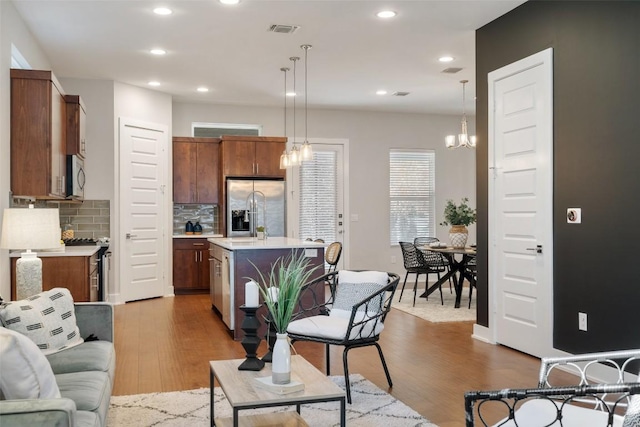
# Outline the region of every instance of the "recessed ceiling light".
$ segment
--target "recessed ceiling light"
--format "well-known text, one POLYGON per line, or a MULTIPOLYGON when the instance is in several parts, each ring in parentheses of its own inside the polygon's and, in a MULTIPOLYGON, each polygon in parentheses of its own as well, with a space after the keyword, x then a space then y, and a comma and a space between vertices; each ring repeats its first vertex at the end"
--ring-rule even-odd
POLYGON ((385 10, 377 13, 376 16, 380 18, 391 18, 396 16, 398 14, 394 11, 389 10, 385 10))
POLYGON ((438 59, 440 62, 444 62, 444 63, 453 61, 454 58, 450 56, 443 56, 438 59))
POLYGON ((151 54, 158 55, 165 55, 166 53, 166 51, 162 49, 157 48, 155 49, 151 49, 150 52, 151 54))
POLYGON ((160 82, 156 81, 149 81, 148 84, 150 86, 160 86, 160 82))
POLYGON ((209 90, 208 88, 204 87, 198 87, 197 90, 199 92, 208 92, 209 90))
POLYGON ((377 90, 376 93, 376 95, 386 95, 388 92, 385 90, 377 90))
POLYGON ((296 95, 296 93, 294 92, 287 92, 286 95, 288 97, 295 97, 296 95))
POLYGON ((164 7, 158 7, 153 10, 153 12, 159 15, 169 15, 173 13, 171 9, 164 7))
POLYGON ((219 0, 220 3, 225 4, 231 5, 234 4, 238 4, 239 2, 239 0, 219 0))

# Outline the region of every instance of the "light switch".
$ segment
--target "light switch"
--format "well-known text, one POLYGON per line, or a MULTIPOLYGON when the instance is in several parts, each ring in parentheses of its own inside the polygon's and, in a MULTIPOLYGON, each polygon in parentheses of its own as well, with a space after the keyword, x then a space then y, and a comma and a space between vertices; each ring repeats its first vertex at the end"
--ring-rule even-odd
POLYGON ((567 208, 567 223, 573 224, 577 224, 581 223, 581 208, 567 208))
POLYGON ((359 221, 359 215, 357 214, 351 214, 351 220, 352 222, 356 222, 359 221))

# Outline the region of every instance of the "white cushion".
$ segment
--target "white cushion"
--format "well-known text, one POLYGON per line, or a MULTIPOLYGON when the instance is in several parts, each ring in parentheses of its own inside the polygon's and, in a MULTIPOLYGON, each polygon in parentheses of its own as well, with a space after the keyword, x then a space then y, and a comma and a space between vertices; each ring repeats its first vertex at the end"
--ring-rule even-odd
POLYGON ((61 396, 51 367, 45 356, 29 338, 19 333, 0 326, 0 388, 5 399, 33 399, 60 398, 61 396))
MULTIPOLYGON (((561 427, 607 426, 608 413, 602 411, 579 407, 569 404, 565 405, 562 409, 562 424, 558 421, 550 424, 555 418, 557 414, 555 407, 551 402, 545 399, 531 399, 522 404, 517 410, 515 416, 516 424, 511 420, 505 424, 501 424, 504 420, 493 425, 503 427, 538 427, 542 426, 561 427)), ((622 417, 614 414, 613 427, 620 427, 622 424, 622 417)))
MULTIPOLYGON (((349 324, 349 317, 329 316, 318 315, 293 321, 288 325, 287 332, 292 334, 341 340, 345 338, 349 324)), ((357 326, 352 329, 349 339, 353 340, 361 338, 366 338, 378 335, 383 330, 384 326, 382 322, 378 321, 371 321, 357 326)), ((355 324, 364 317, 364 313, 359 313, 354 320, 355 324)))
POLYGON ((64 288, 55 288, 38 294, 24 300, 0 304, 0 321, 5 327, 20 333, 30 338, 45 355, 51 354, 81 344, 83 340, 77 327, 73 299, 68 289, 64 288))

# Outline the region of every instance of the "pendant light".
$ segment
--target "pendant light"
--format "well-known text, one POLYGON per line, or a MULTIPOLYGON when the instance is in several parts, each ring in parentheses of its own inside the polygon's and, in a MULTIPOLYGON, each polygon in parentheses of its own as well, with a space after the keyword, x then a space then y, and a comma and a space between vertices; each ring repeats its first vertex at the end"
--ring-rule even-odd
POLYGON ((465 111, 465 86, 468 80, 461 80, 460 82, 463 86, 463 114, 461 124, 461 133, 457 135, 457 142, 455 135, 448 135, 445 139, 445 144, 447 148, 453 149, 463 147, 470 148, 472 149, 476 147, 476 135, 468 136, 467 121, 465 111))
MULTIPOLYGON (((283 67, 279 69, 284 73, 284 135, 286 139, 287 133, 287 73, 289 70, 289 68, 283 67)), ((285 144, 285 148, 280 158, 280 169, 286 169, 289 165, 289 156, 285 144)))
POLYGON ((300 46, 305 52, 305 67, 304 71, 305 87, 305 136, 304 141, 301 147, 301 161, 307 161, 313 159, 313 153, 311 145, 308 141, 308 133, 307 135, 308 127, 308 75, 307 71, 308 57, 308 50, 312 48, 312 45, 305 44, 300 46))
POLYGON ((289 154, 289 166, 296 166, 300 165, 300 153, 298 148, 296 144, 296 100, 297 96, 296 87, 296 63, 301 58, 297 57, 291 57, 289 58, 293 63, 293 90, 294 94, 293 101, 293 145, 289 154))

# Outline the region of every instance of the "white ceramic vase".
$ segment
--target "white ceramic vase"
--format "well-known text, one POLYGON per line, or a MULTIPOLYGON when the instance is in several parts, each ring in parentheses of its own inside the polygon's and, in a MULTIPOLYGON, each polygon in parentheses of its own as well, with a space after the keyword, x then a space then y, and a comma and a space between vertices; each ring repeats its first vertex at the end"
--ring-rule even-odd
POLYGON ((449 234, 451 246, 454 248, 463 248, 466 246, 468 235, 468 231, 465 225, 452 225, 449 234))
POLYGON ((262 240, 266 239, 265 238, 265 232, 257 231, 257 239, 262 240))
POLYGON ((288 337, 288 334, 284 333, 283 334, 277 333, 276 336, 277 338, 272 353, 272 382, 275 384, 287 384, 290 382, 291 374, 291 354, 288 337))

